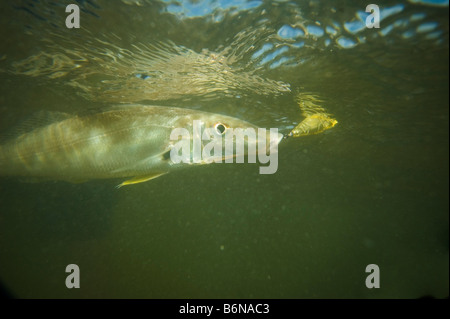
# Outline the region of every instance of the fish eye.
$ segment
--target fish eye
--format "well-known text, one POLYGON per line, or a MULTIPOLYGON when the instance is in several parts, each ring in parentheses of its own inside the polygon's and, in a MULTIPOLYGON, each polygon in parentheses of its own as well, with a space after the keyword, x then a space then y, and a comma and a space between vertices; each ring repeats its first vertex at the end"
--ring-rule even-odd
POLYGON ((228 127, 224 124, 220 123, 216 123, 214 126, 215 131, 220 135, 223 135, 225 132, 227 128, 228 127))

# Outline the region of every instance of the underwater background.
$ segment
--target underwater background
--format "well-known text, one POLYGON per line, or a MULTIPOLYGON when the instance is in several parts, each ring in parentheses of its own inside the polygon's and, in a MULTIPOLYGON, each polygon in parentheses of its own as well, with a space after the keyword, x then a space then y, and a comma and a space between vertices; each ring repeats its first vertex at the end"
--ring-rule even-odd
POLYGON ((448 297, 449 287, 449 83, 448 0, 377 1, 381 14, 380 29, 365 27, 367 3, 359 1, 243 1, 158 1, 142 0, 6 1, 0 2, 0 130, 3 134, 32 114, 42 110, 74 113, 121 103, 136 103, 183 107, 230 115, 266 128, 277 127, 285 134, 302 120, 298 96, 314 96, 339 124, 321 134, 283 140, 279 145, 278 170, 274 175, 259 175, 259 164, 216 164, 182 170, 148 182, 116 189, 119 180, 99 180, 78 184, 60 182, 26 183, 15 177, 0 177, 0 281, 13 296, 23 298, 391 298, 448 297), (80 29, 67 29, 65 7, 72 2, 80 6, 80 29), (80 289, 66 289, 66 265, 78 264, 81 274, 80 289), (380 267, 380 288, 368 289, 365 284, 369 263, 380 267))

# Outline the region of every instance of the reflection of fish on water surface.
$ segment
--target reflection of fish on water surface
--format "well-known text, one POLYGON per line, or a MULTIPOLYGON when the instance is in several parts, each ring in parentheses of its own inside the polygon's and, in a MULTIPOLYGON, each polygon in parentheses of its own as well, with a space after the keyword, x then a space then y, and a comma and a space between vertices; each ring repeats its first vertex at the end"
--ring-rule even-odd
POLYGON ((125 49, 114 44, 115 38, 110 36, 102 41, 90 33, 86 35, 93 38, 91 45, 67 43, 66 39, 54 35, 56 42, 47 50, 31 56, 23 60, 12 63, 11 73, 35 77, 43 76, 56 80, 63 80, 63 84, 71 86, 77 89, 78 94, 91 101, 122 103, 134 103, 146 100, 163 100, 174 99, 190 96, 214 97, 221 93, 223 97, 252 92, 261 95, 275 95, 290 91, 288 84, 256 76, 253 70, 245 70, 235 67, 225 55, 205 50, 200 53, 168 41, 146 45, 142 44, 133 44, 131 49, 125 49), (107 53, 100 55, 98 52, 100 48, 107 53))
MULTIPOLYGON (((143 182, 158 177, 178 167, 187 167, 185 163, 174 164, 170 159, 170 151, 175 142, 170 139, 173 128, 184 128, 190 132, 191 141, 194 137, 193 130, 193 120, 201 120, 206 128, 218 130, 217 134, 210 136, 211 140, 215 138, 222 139, 227 128, 256 129, 252 124, 229 116, 185 109, 155 106, 127 105, 85 116, 73 116, 57 113, 57 121, 22 134, 0 146, 0 175, 35 177, 76 182, 94 179, 134 177, 118 186, 143 182)), ((258 144, 258 137, 249 137, 244 141, 248 149, 258 144)), ((269 133, 264 145, 270 145, 270 137, 269 133)), ((279 135, 274 142, 280 142, 279 135)), ((210 163, 204 161, 199 164, 210 163)))

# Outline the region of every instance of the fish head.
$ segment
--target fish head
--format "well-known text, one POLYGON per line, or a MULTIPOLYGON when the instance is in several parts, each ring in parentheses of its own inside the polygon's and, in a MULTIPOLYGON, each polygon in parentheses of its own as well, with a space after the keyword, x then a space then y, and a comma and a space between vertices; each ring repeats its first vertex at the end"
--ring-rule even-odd
MULTIPOLYGON (((185 133, 182 139, 186 146, 185 150, 189 149, 189 155, 185 152, 182 156, 181 162, 193 164, 209 164, 215 162, 244 162, 245 157, 254 159, 257 154, 277 151, 276 147, 283 137, 276 129, 271 129, 259 128, 255 125, 249 122, 234 117, 218 114, 202 112, 192 116, 187 116, 179 121, 179 126, 185 128, 185 133), (186 145, 189 143, 189 148, 186 145)), ((176 147, 175 152, 179 152, 181 147, 176 147)), ((249 162, 255 162, 250 159, 249 162)))

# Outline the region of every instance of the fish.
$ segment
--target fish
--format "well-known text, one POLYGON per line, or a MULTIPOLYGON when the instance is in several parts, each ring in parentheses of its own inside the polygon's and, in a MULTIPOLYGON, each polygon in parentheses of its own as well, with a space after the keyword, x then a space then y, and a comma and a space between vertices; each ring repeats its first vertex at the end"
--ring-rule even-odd
MULTIPOLYGON (((175 128, 188 130, 191 144, 195 136, 195 121, 200 122, 204 128, 217 133, 210 136, 210 140, 224 138, 224 133, 228 128, 258 130, 256 126, 243 120, 229 116, 190 109, 174 107, 133 104, 116 106, 98 111, 75 115, 59 113, 53 117, 51 123, 41 124, 37 127, 17 135, 0 144, 0 176, 17 176, 77 183, 95 179, 128 178, 117 187, 141 183, 157 178, 181 167, 187 167, 194 164, 201 165, 215 162, 206 160, 194 162, 190 161, 175 163, 171 160, 171 152, 179 141, 170 136, 175 128)), ((246 136, 245 141, 246 150, 252 150, 263 138, 265 145, 277 145, 284 136, 279 133, 275 135, 268 132, 265 136, 246 136)), ((193 156, 191 147, 191 160, 193 156)))

